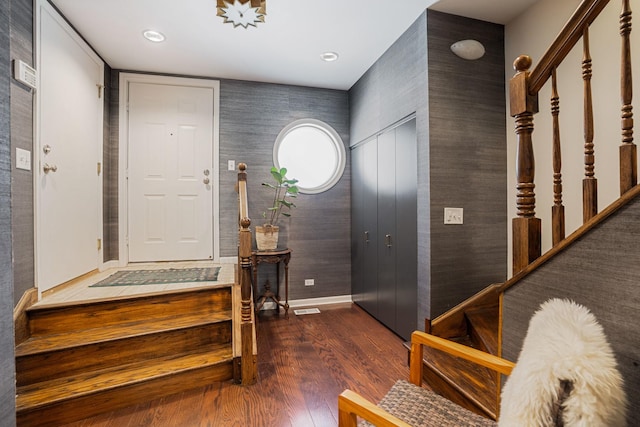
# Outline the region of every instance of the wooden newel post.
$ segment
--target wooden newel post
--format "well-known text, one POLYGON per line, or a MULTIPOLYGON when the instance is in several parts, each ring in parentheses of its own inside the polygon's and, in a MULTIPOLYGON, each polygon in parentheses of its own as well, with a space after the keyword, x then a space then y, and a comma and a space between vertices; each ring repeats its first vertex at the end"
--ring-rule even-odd
POLYGON ((240 268, 238 280, 239 280, 241 296, 241 325, 240 329, 241 337, 241 384, 246 385, 255 383, 257 374, 256 371, 257 361, 255 360, 253 348, 253 325, 251 301, 252 295, 252 288, 251 284, 252 276, 251 267, 252 237, 250 227, 251 221, 247 213, 248 206, 246 188, 246 165, 242 162, 239 166, 238 180, 239 194, 240 199, 239 204, 240 208, 239 217, 239 236, 238 261, 240 268))
POLYGON ((532 135, 534 129, 533 120, 533 115, 538 112, 538 96, 529 94, 529 71, 532 61, 529 56, 521 55, 514 62, 515 74, 510 81, 510 115, 515 118, 515 129, 517 137, 516 170, 517 179, 516 194, 517 217, 512 219, 513 263, 513 274, 517 273, 541 255, 541 220, 535 217, 535 186, 534 182, 535 172, 535 162, 533 150, 532 135))

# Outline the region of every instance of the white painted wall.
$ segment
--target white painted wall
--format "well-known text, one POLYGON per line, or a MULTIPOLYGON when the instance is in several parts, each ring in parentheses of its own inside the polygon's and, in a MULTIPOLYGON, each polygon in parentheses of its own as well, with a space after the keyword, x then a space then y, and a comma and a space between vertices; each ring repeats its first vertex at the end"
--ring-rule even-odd
MULTIPOLYGON (((621 140, 620 119, 620 69, 621 43, 619 33, 619 15, 622 2, 614 0, 610 3, 590 29, 590 51, 593 62, 592 84, 594 109, 595 176, 598 180, 598 202, 600 211, 619 196, 619 170, 618 149, 621 140)), ((583 95, 583 83, 581 74, 582 46, 581 40, 558 69, 562 155, 563 201, 565 207, 567 236, 582 224, 582 180, 584 176, 583 95)), ((534 67, 579 4, 579 0, 540 0, 524 13, 505 26, 505 47, 507 86, 507 115, 509 111, 509 80, 514 74, 512 62, 518 55, 527 54, 532 57, 534 67)), ((541 90, 539 98, 540 112, 534 116, 535 129, 533 139, 536 162, 536 216, 542 220, 542 254, 551 248, 551 207, 553 203, 552 135, 550 105, 551 81, 541 90)), ((516 176, 515 167, 516 151, 515 122, 512 117, 507 117, 508 167, 508 219, 516 216, 516 176)), ((636 29, 631 32, 632 52, 636 53, 633 59, 633 75, 636 86, 640 87, 640 21, 636 20, 636 29)), ((509 243, 508 257, 509 275, 511 277, 512 251, 509 243)), ((640 123, 640 107, 634 110, 636 123, 640 123)), ((637 2, 632 2, 631 8, 636 7, 636 17, 640 12, 637 2)), ((508 224, 508 238, 511 243, 511 220, 508 224)), ((640 133, 636 130, 636 145, 640 133)), ((638 106, 638 95, 633 103, 638 106)))

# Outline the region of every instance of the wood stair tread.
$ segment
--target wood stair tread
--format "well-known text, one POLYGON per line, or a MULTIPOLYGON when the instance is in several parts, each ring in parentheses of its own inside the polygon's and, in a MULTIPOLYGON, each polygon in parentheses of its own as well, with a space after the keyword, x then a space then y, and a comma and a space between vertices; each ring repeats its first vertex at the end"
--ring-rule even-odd
POLYGON ((93 306, 97 307, 102 305, 107 306, 112 306, 123 303, 134 303, 160 299, 168 299, 184 295, 201 294, 206 294, 214 290, 229 288, 233 288, 233 283, 220 283, 213 285, 201 285, 193 288, 181 289, 167 290, 143 293, 132 295, 115 296, 102 298, 97 298, 85 300, 50 303, 49 304, 40 302, 29 307, 25 310, 30 313, 35 313, 43 311, 49 311, 79 307, 93 306))
POLYGON ((155 378, 173 375, 182 372, 199 369, 223 363, 231 363, 233 357, 231 344, 213 346, 207 351, 153 359, 144 362, 121 366, 117 368, 99 371, 88 372, 70 377, 57 379, 17 388, 16 411, 31 410, 80 396, 88 395, 94 392, 122 387, 155 378))
MULTIPOLYGON (((491 416, 495 419, 497 412, 497 404, 496 400, 497 392, 497 376, 495 372, 487 368, 482 367, 472 362, 451 356, 443 352, 429 347, 424 347, 424 363, 434 372, 482 410, 482 411, 491 416)), ((469 336, 453 340, 462 344, 474 347, 474 346, 469 336)))
POLYGON ((162 332, 182 329, 227 321, 231 321, 232 315, 231 309, 215 313, 200 313, 170 317, 152 322, 137 321, 125 324, 119 324, 58 334, 33 336, 17 346, 15 356, 17 357, 70 348, 91 344, 152 334, 162 332))
POLYGON ((492 305, 473 308, 465 311, 465 315, 467 319, 469 327, 469 333, 473 335, 479 342, 479 348, 492 354, 497 355, 499 351, 498 344, 499 318, 499 309, 498 305, 492 305))

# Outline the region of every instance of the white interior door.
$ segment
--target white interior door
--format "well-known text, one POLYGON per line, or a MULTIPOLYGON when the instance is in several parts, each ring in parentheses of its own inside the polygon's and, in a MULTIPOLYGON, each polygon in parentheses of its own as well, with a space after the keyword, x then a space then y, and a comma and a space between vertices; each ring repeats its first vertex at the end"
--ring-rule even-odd
POLYGON ((101 180, 98 174, 98 164, 101 160, 103 100, 101 94, 104 64, 64 21, 46 1, 39 1, 37 19, 39 88, 37 94, 38 103, 36 152, 34 156, 34 178, 36 182, 36 281, 40 293, 64 282, 96 269, 99 265, 101 253, 98 247, 98 240, 101 236, 101 180))
POLYGON ((129 261, 171 261, 213 259, 212 213, 213 195, 213 89, 205 87, 189 87, 150 83, 130 82, 129 87, 128 187, 128 221, 129 261))

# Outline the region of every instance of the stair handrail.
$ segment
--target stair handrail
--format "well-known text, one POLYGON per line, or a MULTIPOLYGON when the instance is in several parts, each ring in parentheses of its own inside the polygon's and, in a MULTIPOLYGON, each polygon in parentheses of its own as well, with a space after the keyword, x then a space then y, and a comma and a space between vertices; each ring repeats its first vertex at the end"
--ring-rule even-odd
MULTIPOLYGON (((520 55, 514 62, 515 75, 510 79, 510 115, 515 118, 515 131, 517 139, 516 170, 517 179, 516 194, 517 217, 512 220, 513 246, 512 263, 514 275, 541 256, 541 220, 535 216, 535 163, 532 138, 533 128, 533 117, 538 111, 538 92, 551 78, 552 82, 551 108, 553 119, 553 135, 554 205, 552 209, 553 246, 564 240, 564 207, 562 203, 562 187, 559 126, 558 122, 559 100, 557 93, 555 70, 579 41, 583 40, 582 76, 584 83, 584 144, 585 177, 583 181, 583 222, 587 222, 597 214, 597 182, 594 171, 593 112, 591 93, 591 59, 589 51, 589 27, 607 5, 610 0, 583 0, 534 69, 529 71, 533 61, 526 55, 520 55)), ((624 194, 637 184, 637 151, 633 139, 632 89, 630 35, 631 27, 631 12, 628 0, 622 0, 622 10, 620 16, 620 32, 622 40, 621 71, 622 127, 622 142, 620 146, 620 195, 624 194)))
POLYGON ((531 72, 529 80, 529 93, 533 95, 538 93, 551 76, 553 70, 557 68, 577 43, 583 35, 583 29, 591 24, 608 4, 610 0, 584 0, 577 8, 546 52, 541 58, 539 62, 531 72))
POLYGON ((240 384, 247 385, 255 383, 257 376, 257 367, 255 351, 256 346, 255 339, 255 321, 252 306, 252 236, 250 228, 251 221, 248 212, 247 181, 246 164, 240 162, 237 182, 239 221, 238 254, 238 272, 237 279, 240 286, 241 300, 240 331, 241 346, 240 355, 240 384))

